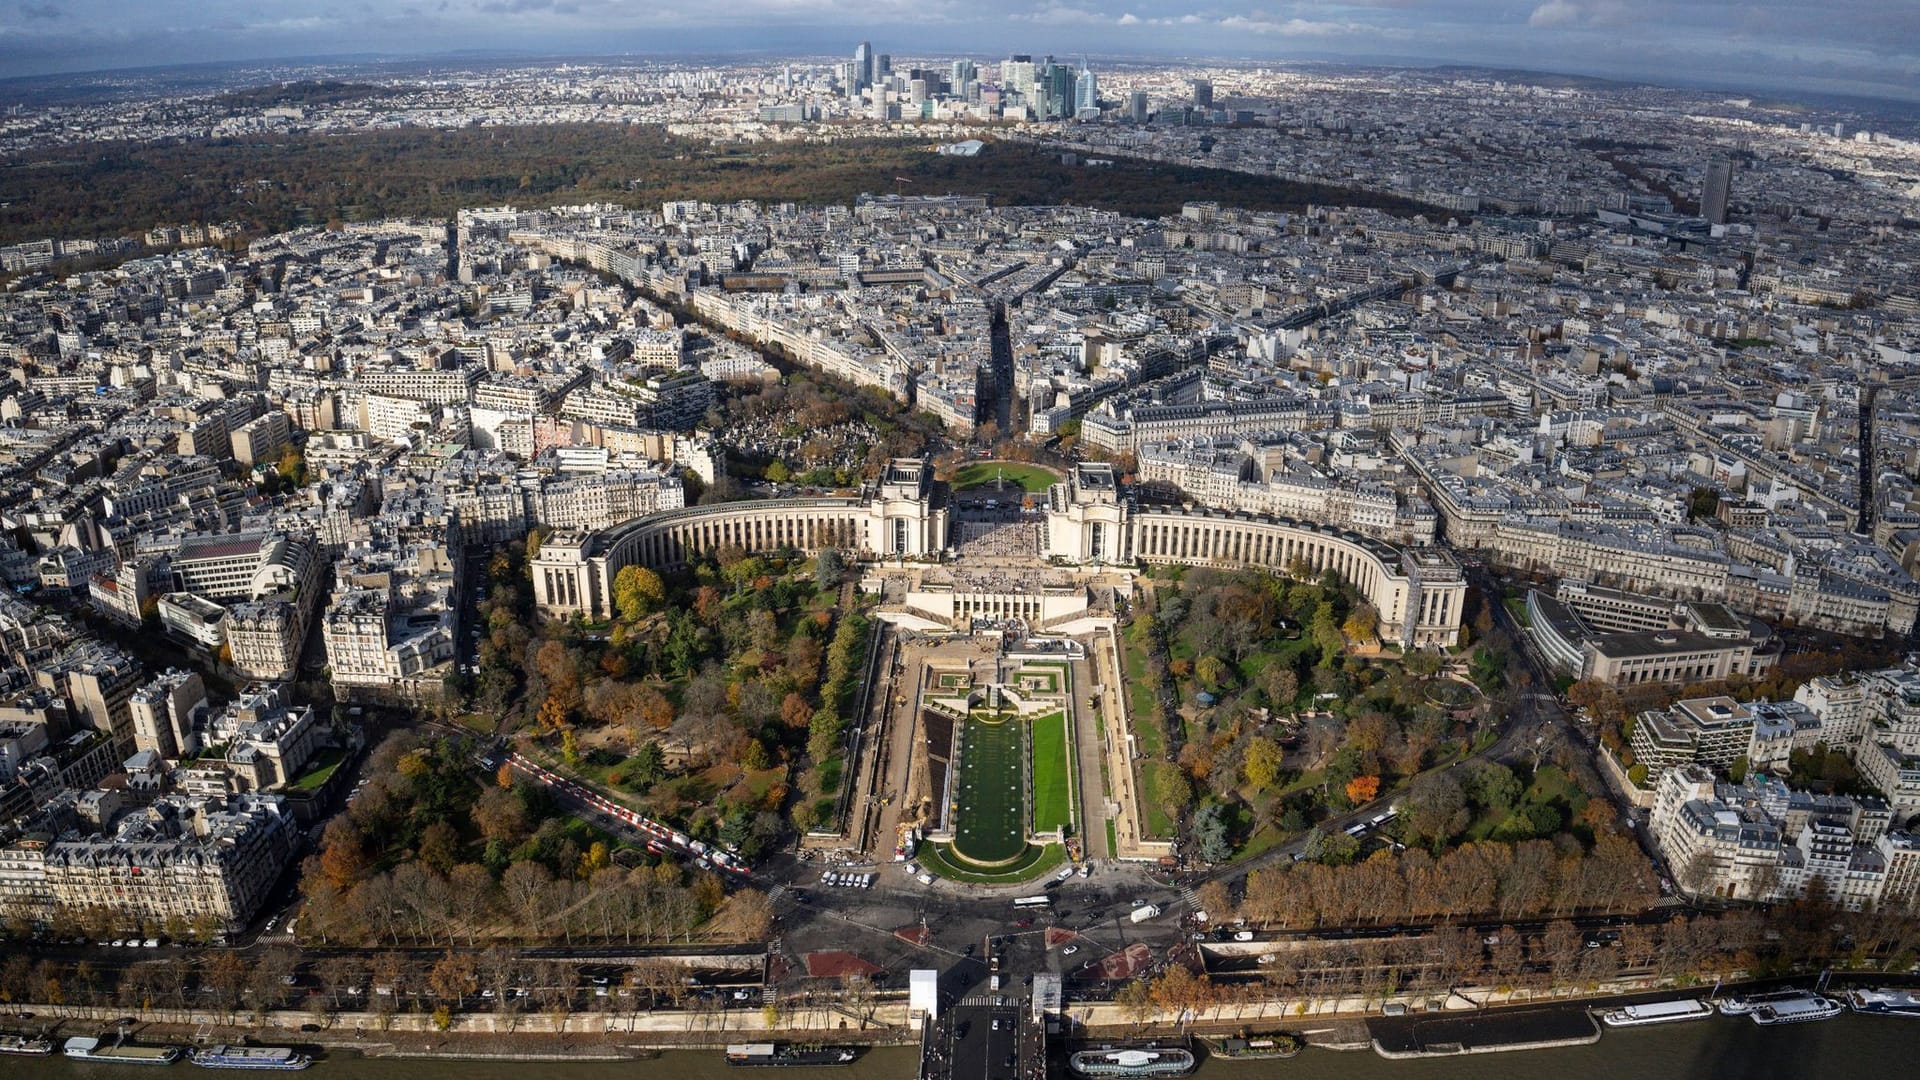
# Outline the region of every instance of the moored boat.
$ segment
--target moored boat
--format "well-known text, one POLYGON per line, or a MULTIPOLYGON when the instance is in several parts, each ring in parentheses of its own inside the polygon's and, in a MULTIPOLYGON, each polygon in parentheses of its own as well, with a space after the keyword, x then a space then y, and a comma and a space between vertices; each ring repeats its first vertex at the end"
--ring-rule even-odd
POLYGON ((55 1048, 52 1039, 44 1037, 30 1037, 23 1035, 0 1035, 0 1053, 29 1056, 43 1056, 52 1054, 55 1048))
POLYGON ((770 1043, 730 1044, 726 1049, 727 1063, 731 1066, 755 1067, 806 1066, 816 1067, 849 1065, 859 1054, 854 1048, 829 1046, 789 1045, 770 1043))
POLYGON ((1611 1027, 1627 1027, 1687 1021, 1706 1018, 1714 1014, 1714 1005, 1700 999, 1687 998, 1675 1000, 1635 1004, 1600 1012, 1601 1022, 1611 1027))
POLYGON ((103 1061, 117 1064, 170 1065, 179 1060, 183 1053, 179 1046, 137 1046, 118 1041, 108 1045, 96 1037, 76 1037, 66 1040, 62 1054, 73 1059, 103 1061))
POLYGON ((1073 1053, 1069 1059, 1069 1068, 1075 1075, 1092 1078, 1127 1077, 1165 1077, 1182 1076, 1193 1070, 1197 1062, 1191 1051, 1181 1047, 1166 1047, 1150 1046, 1137 1048, 1084 1050, 1073 1053))
POLYGON ((1748 995, 1738 995, 1718 1000, 1718 1008, 1721 1014, 1733 1016, 1750 1014, 1763 1007, 1816 997, 1812 991, 1799 989, 1785 989, 1748 995))
POLYGON ((1859 988, 1848 992, 1847 997, 1854 1011, 1866 1014, 1914 1017, 1920 1017, 1920 995, 1911 990, 1886 988, 1859 988))
POLYGON ((288 1047, 259 1047, 219 1044, 193 1053, 189 1059, 197 1066, 220 1069, 246 1069, 292 1071, 302 1070, 310 1066, 313 1059, 288 1047))
POLYGON ((1805 997, 1774 1002, 1762 1005, 1752 1011, 1751 1015, 1756 1024, 1767 1026, 1831 1019, 1845 1011, 1845 1006, 1842 1002, 1809 992, 1805 997))
POLYGON ((1230 1037, 1203 1037, 1201 1041, 1207 1050, 1209 1058, 1228 1061, 1284 1059, 1296 1056, 1305 1044, 1300 1037, 1289 1033, 1273 1033, 1230 1037))

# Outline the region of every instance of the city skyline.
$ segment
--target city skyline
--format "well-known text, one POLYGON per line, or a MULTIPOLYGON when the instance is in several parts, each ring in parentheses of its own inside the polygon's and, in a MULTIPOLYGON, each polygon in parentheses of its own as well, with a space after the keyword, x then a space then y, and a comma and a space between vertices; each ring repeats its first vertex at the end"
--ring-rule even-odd
POLYGON ((0 8, 0 71, 17 76, 182 64, 371 55, 428 59, 450 53, 497 51, 521 54, 841 54, 864 37, 881 52, 991 57, 1011 51, 1120 55, 1502 66, 1666 84, 1852 94, 1909 102, 1920 101, 1920 14, 1854 0, 1805 13, 1781 2, 1730 7, 1705 2, 1655 6, 1626 0, 1589 0, 1431 5, 1411 0, 1357 0, 1194 11, 1149 3, 1112 6, 1052 0, 1040 5, 863 7, 856 21, 829 3, 750 3, 723 16, 667 9, 637 10, 593 0, 446 0, 387 9, 301 0, 264 19, 226 0, 190 5, 164 0, 131 12, 94 0, 30 0, 0 8))

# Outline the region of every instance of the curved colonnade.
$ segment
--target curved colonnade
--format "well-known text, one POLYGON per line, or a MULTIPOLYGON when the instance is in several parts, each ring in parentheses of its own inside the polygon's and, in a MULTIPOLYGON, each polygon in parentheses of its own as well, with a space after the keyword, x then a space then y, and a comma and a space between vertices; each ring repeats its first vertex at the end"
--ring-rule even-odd
POLYGON ((1441 549, 1400 549, 1377 539, 1319 524, 1216 511, 1158 508, 1134 511, 1128 523, 1129 555, 1148 563, 1253 567, 1280 571, 1302 563, 1316 574, 1331 570, 1365 597, 1378 613, 1380 638, 1407 647, 1425 645, 1457 645, 1467 587, 1456 562, 1441 549))
POLYGON ((944 513, 928 514, 923 503, 902 506, 898 500, 835 498, 801 498, 715 504, 682 508, 642 516, 608 529, 593 531, 561 530, 546 539, 531 564, 535 604, 550 617, 579 613, 596 620, 612 615, 612 584, 620 569, 632 564, 667 571, 729 546, 754 554, 790 549, 809 555, 826 548, 838 548, 870 557, 882 554, 915 557, 939 552, 945 544, 944 513))

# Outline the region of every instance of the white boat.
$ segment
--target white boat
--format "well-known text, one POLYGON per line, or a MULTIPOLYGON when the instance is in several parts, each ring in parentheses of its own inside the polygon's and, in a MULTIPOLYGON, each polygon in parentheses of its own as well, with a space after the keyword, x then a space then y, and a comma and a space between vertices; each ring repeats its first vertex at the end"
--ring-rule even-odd
POLYGON ((1748 1015, 1765 1006, 1817 997, 1812 991, 1796 989, 1781 990, 1748 995, 1738 995, 1718 1000, 1718 1008, 1721 1014, 1731 1016, 1748 1015))
POLYGON ((245 1069, 291 1071, 303 1070, 312 1063, 311 1058, 286 1047, 258 1047, 221 1044, 193 1052, 190 1059, 197 1066, 219 1069, 245 1069))
POLYGON ((1194 1069, 1197 1062, 1192 1052, 1182 1047, 1155 1047, 1142 1048, 1090 1050, 1076 1052, 1069 1057, 1069 1068, 1076 1075, 1097 1080, 1113 1077, 1164 1077, 1183 1076, 1194 1069))
POLYGON ((54 1053, 54 1044, 50 1038, 11 1035, 0 1035, 0 1053, 30 1056, 44 1056, 54 1053))
POLYGON ((1674 1000, 1634 1004, 1602 1012, 1599 1019, 1609 1027, 1632 1027, 1703 1019, 1715 1014, 1713 1005, 1701 999, 1686 998, 1674 1000))
POLYGON ((92 1037, 75 1037, 67 1040, 63 1047, 64 1055, 74 1059, 105 1061, 122 1064, 157 1065, 170 1065, 179 1060, 183 1052, 179 1046, 163 1046, 155 1047, 127 1045, 119 1041, 106 1045, 101 1039, 92 1037))
POLYGON ((1762 1005, 1752 1011, 1751 1015, 1756 1024, 1768 1026, 1831 1019, 1845 1011, 1846 1006, 1840 1001, 1809 993, 1805 997, 1762 1005))
POLYGON ((1847 996, 1854 1011, 1867 1014, 1915 1017, 1920 1017, 1920 994, 1908 989, 1876 988, 1860 988, 1850 991, 1847 996))

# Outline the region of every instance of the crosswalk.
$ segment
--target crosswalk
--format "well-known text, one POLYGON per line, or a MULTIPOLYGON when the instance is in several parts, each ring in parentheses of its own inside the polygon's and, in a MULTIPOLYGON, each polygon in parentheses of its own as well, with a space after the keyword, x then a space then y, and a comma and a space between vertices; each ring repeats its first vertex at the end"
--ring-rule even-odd
POLYGON ((770 901, 776 901, 782 897, 788 890, 788 886, 783 883, 777 883, 767 890, 767 899, 770 901))
POLYGON ((1201 904, 1196 892, 1189 886, 1182 886, 1179 891, 1181 901, 1194 910, 1201 910, 1201 904))

